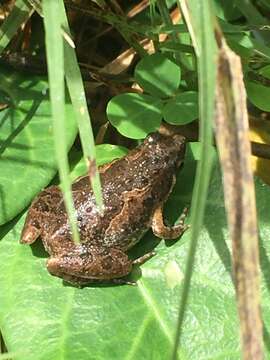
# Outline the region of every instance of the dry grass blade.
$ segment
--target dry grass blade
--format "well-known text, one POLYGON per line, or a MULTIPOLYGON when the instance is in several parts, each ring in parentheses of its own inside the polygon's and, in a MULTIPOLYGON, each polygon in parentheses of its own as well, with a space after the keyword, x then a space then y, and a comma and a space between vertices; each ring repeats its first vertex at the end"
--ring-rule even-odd
POLYGON ((252 169, 250 161, 251 155, 251 148, 249 138, 248 116, 246 105, 246 95, 243 80, 240 58, 229 49, 221 33, 216 29, 216 36, 219 47, 215 121, 216 131, 216 138, 223 174, 225 202, 230 233, 233 245, 233 262, 238 308, 240 320, 243 359, 249 359, 258 360, 263 358, 262 337, 262 326, 260 305, 259 259, 255 196, 252 169))

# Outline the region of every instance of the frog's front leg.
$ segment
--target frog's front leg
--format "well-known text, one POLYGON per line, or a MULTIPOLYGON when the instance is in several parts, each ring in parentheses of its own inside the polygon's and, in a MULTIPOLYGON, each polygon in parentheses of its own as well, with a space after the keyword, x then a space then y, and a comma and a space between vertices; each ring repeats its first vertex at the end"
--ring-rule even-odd
POLYGON ((155 211, 152 220, 152 230, 155 236, 165 239, 175 239, 181 236, 189 227, 189 225, 185 225, 184 223, 187 215, 188 210, 186 207, 180 217, 179 222, 178 224, 171 227, 165 225, 163 219, 162 206, 160 205, 155 211))
POLYGON ((42 232, 42 228, 50 223, 51 219, 55 219, 55 213, 51 213, 50 209, 52 209, 61 199, 61 192, 57 186, 52 186, 42 191, 42 192, 35 198, 30 207, 27 214, 21 236, 20 242, 24 244, 31 244, 35 242, 42 232))
POLYGON ((30 244, 34 243, 39 236, 40 236, 41 232, 39 221, 38 217, 36 217, 36 214, 34 209, 30 209, 26 218, 26 219, 22 232, 20 242, 24 244, 30 244))
POLYGON ((51 257, 47 262, 48 271, 53 275, 60 277, 74 284, 85 284, 95 280, 110 280, 120 278, 128 275, 131 271, 133 262, 129 260, 127 254, 118 249, 89 245, 81 244, 72 251, 58 256, 51 257))

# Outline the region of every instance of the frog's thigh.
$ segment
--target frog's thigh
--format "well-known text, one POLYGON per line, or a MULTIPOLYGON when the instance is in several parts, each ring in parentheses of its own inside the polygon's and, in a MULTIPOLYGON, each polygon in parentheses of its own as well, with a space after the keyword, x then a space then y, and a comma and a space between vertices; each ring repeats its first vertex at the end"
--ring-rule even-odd
POLYGON ((129 260, 127 254, 118 249, 110 248, 105 248, 90 246, 92 247, 81 246, 82 251, 80 253, 80 247, 78 247, 74 253, 69 253, 65 255, 48 259, 47 264, 48 271, 52 274, 64 278, 70 278, 70 283, 74 277, 83 281, 76 281, 77 283, 81 282, 82 283, 90 282, 92 280, 109 280, 122 277, 127 275, 131 272, 132 266, 132 261, 129 260))
POLYGON ((66 282, 72 284, 72 285, 77 287, 80 288, 85 285, 89 284, 91 281, 91 280, 78 277, 63 273, 59 274, 60 273, 56 274, 51 273, 52 275, 57 276, 64 280, 66 282))
POLYGON ((160 205, 155 211, 153 216, 152 223, 152 228, 153 232, 157 237, 167 239, 175 239, 181 236, 184 232, 189 226, 184 224, 187 212, 187 208, 186 210, 185 208, 180 218, 180 220, 178 224, 171 227, 164 224, 163 219, 162 206, 160 205))

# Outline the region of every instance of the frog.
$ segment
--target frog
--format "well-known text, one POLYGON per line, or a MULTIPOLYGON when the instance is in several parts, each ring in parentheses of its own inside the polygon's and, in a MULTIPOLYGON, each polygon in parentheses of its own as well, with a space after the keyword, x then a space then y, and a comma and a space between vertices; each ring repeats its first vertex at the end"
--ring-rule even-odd
POLYGON ((46 251, 50 256, 47 260, 47 269, 50 274, 61 278, 65 281, 79 287, 94 282, 134 283, 128 281, 127 277, 131 272, 134 265, 141 264, 154 255, 153 251, 133 260, 129 259, 128 251, 138 243, 150 228, 157 237, 165 239, 175 239, 180 237, 188 227, 185 223, 187 208, 180 217, 178 223, 172 226, 165 225, 163 218, 163 207, 171 192, 176 180, 176 174, 183 162, 185 153, 185 138, 178 134, 164 134, 156 132, 147 136, 141 144, 128 152, 125 156, 98 167, 101 183, 104 207, 102 211, 98 208, 88 175, 81 176, 74 181, 71 188, 80 240, 79 244, 73 241, 72 233, 64 202, 63 196, 59 186, 53 185, 45 189, 33 200, 26 217, 20 240, 21 244, 32 244, 40 237, 46 251))

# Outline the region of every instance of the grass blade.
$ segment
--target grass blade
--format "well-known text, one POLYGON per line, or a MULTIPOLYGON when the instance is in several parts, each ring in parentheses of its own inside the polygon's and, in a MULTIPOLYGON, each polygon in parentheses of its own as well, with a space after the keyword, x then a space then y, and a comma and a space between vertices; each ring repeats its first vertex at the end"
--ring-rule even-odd
MULTIPOLYGON (((64 43, 64 52, 65 60, 64 64, 65 68, 65 75, 69 92, 75 113, 77 120, 84 157, 87 167, 89 170, 89 175, 91 183, 95 196, 97 204, 101 210, 103 204, 101 187, 98 170, 96 172, 96 155, 95 146, 92 127, 87 105, 82 78, 76 57, 75 50, 66 40, 64 43)), ((68 23, 63 2, 61 1, 59 12, 65 33, 71 38, 71 34, 68 23)))
POLYGON ((217 96, 216 137, 223 174, 223 183, 225 203, 229 228, 233 246, 233 263, 242 342, 243 354, 243 359, 263 359, 263 345, 262 325, 260 307, 259 249, 257 227, 255 192, 252 169, 250 160, 251 156, 251 148, 249 138, 249 131, 248 116, 246 104, 246 95, 240 58, 229 49, 221 32, 217 29, 217 35, 219 47, 219 66, 217 88, 217 96))
MULTIPOLYGON (((164 24, 168 27, 173 26, 173 24, 172 20, 170 16, 170 13, 164 0, 157 0, 157 5, 159 10, 164 24)), ((173 32, 170 36, 173 43, 178 44, 179 42, 179 38, 177 33, 173 32)), ((180 52, 175 51, 174 55, 176 60, 179 65, 181 63, 180 52)))
POLYGON ((0 29, 0 53, 2 52, 9 43, 21 25, 32 15, 33 11, 32 6, 25 0, 17 0, 12 10, 9 15, 5 20, 2 25, 0 29))
POLYGON ((235 3, 238 8, 244 15, 247 19, 250 24, 262 25, 266 25, 269 24, 269 23, 266 18, 264 18, 254 5, 248 0, 235 0, 235 3))
POLYGON ((65 138, 63 131, 65 119, 65 107, 64 66, 64 49, 62 31, 62 24, 60 12, 62 0, 43 0, 43 10, 45 30, 46 52, 47 58, 51 105, 52 111, 55 146, 55 151, 58 164, 61 191, 62 190, 66 208, 70 222, 74 241, 77 243, 79 242, 79 235, 77 227, 75 213, 71 191, 71 183, 69 177, 69 169, 67 153, 67 148, 65 138))
POLYGON ((197 166, 195 182, 191 208, 191 214, 190 245, 186 267, 182 293, 180 300, 180 306, 173 355, 173 359, 176 359, 188 297, 195 256, 197 241, 202 224, 210 178, 214 154, 212 146, 212 121, 214 113, 215 78, 216 74, 215 61, 215 41, 213 29, 213 19, 209 1, 199 2, 195 0, 179 0, 180 6, 190 33, 198 60, 199 88, 200 129, 200 139, 202 143, 201 158, 197 166))

